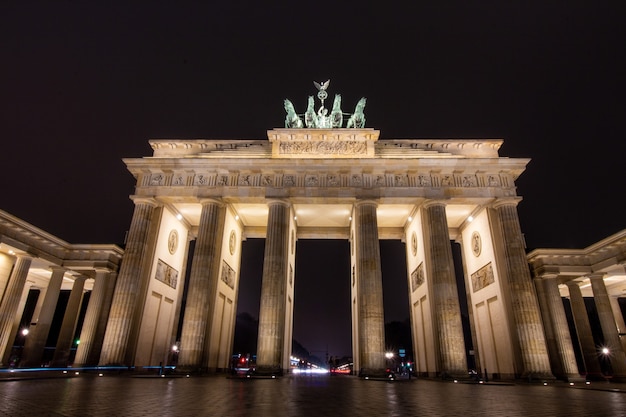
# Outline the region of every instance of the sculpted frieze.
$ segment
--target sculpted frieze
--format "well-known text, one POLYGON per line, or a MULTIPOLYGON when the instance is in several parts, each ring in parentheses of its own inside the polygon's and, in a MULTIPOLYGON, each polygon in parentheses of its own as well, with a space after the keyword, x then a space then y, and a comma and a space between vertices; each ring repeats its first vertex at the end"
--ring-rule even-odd
POLYGON ((248 186, 252 185, 252 180, 253 182, 252 176, 248 174, 241 174, 239 177, 238 185, 241 186, 248 186))
POLYGON ((497 187, 501 186, 499 177, 498 177, 494 175, 489 175, 487 179, 487 185, 490 187, 497 187))
POLYGON ((407 177, 404 175, 396 174, 394 177, 394 182, 395 186, 402 187, 404 187, 408 185, 407 177))
POLYGON ((174 174, 172 181, 172 185, 175 186, 182 186, 186 185, 185 176, 177 173, 178 174, 174 174))
POLYGON ((365 142, 361 141, 287 141, 279 143, 279 154, 311 154, 330 155, 334 154, 345 155, 363 155, 367 153, 367 146, 365 142))
POLYGON ((201 172, 190 175, 184 172, 175 172, 171 174, 157 173, 149 174, 143 181, 146 186, 172 186, 178 187, 190 185, 208 187, 236 186, 241 187, 368 187, 436 188, 459 187, 507 187, 507 177, 496 174, 466 174, 414 173, 353 173, 349 174, 333 173, 326 173, 314 174, 305 172, 284 174, 274 173, 260 173, 236 172, 222 173, 201 172))
POLYGON ((151 178, 150 179, 150 185, 153 186, 160 186, 164 184, 164 175, 159 173, 160 174, 152 174, 151 178))
POLYGON ((353 174, 351 177, 351 181, 350 181, 352 186, 361 186, 363 181, 362 180, 362 176, 358 174, 353 174))
POLYGON ((295 186, 295 176, 290 174, 286 175, 284 175, 283 180, 283 186, 288 187, 289 187, 295 186))
POLYGON ((319 181, 318 176, 314 175, 307 175, 305 181, 306 186, 308 187, 312 187, 319 186, 319 181))
POLYGON ((476 177, 475 175, 463 175, 462 180, 462 186, 465 187, 475 187, 477 186, 477 182, 476 177))
POLYGON ((472 287, 472 291, 476 292, 495 282, 493 270, 491 263, 489 263, 472 274, 471 275, 472 287))
POLYGON ((208 184, 209 180, 209 176, 205 174, 196 174, 194 177, 194 185, 199 186, 209 185, 208 184))
POLYGON ((413 270, 411 274, 411 289, 413 293, 417 288, 423 284, 425 280, 425 277, 423 263, 422 261, 418 266, 418 267, 413 270))
POLYGON ((418 186, 423 187, 430 187, 432 184, 430 176, 424 175, 419 175, 418 178, 418 186))

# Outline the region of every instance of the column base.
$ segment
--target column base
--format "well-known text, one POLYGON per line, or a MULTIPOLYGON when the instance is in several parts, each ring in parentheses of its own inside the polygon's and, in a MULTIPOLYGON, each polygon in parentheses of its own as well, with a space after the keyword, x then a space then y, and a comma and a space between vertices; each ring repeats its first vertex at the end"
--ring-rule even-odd
POLYGON ((567 374, 569 375, 565 375, 565 380, 566 382, 579 383, 584 383, 586 380, 585 376, 580 375, 576 374, 567 374))
POLYGON ((175 369, 176 374, 177 373, 184 374, 201 375, 209 373, 209 369, 206 367, 187 365, 177 365, 175 369))
POLYGON ((396 377, 394 373, 388 369, 384 368, 363 368, 359 370, 358 376, 363 379, 382 380, 380 379, 389 380, 394 380, 396 377))
POLYGON ((250 372, 251 377, 269 378, 273 378, 283 376, 284 372, 281 366, 257 366, 256 369, 250 372))
POLYGON ((544 381, 552 381, 556 380, 556 378, 552 373, 548 372, 527 372, 523 374, 522 373, 521 379, 529 382, 544 381))

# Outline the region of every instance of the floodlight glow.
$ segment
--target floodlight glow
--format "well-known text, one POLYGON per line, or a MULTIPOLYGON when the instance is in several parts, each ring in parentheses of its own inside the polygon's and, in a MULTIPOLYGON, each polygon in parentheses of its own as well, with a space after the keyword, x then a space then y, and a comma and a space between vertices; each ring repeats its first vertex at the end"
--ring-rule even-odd
POLYGON ((468 218, 468 222, 472 222, 474 220, 473 216, 469 216, 468 218))
POLYGON ((176 217, 179 221, 182 220, 183 217, 179 212, 176 216, 176 217))
POLYGON ((25 328, 23 329, 22 329, 21 333, 24 337, 25 336, 29 334, 29 329, 25 328))
POLYGON ((607 347, 603 347, 601 350, 602 354, 607 355, 609 355, 610 351, 607 347))

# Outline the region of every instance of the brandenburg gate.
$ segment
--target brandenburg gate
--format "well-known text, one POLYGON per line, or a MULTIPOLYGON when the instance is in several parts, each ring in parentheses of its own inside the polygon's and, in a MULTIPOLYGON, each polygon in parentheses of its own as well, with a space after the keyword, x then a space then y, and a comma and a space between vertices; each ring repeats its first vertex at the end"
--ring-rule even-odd
POLYGON ((285 100, 285 127, 269 130, 265 140, 150 139, 153 156, 123 159, 137 183, 132 197, 135 207, 103 341, 100 365, 158 365, 167 359, 181 315, 183 320, 178 367, 192 371, 218 371, 230 367, 239 287, 242 241, 248 238, 265 238, 256 371, 262 375, 278 375, 288 371, 292 340, 296 242, 300 239, 348 239, 351 247, 351 275, 345 277, 351 284, 353 367, 361 376, 376 376, 385 373, 385 338, 379 239, 397 239, 406 242, 407 280, 416 371, 421 375, 448 377, 467 376, 466 349, 450 241, 461 244, 473 344, 481 363, 503 378, 526 377, 553 379, 536 292, 530 274, 516 207, 520 200, 514 183, 530 159, 500 157, 501 139, 380 139, 380 131, 365 127, 365 99, 359 101, 353 114, 341 112, 341 97, 337 95, 331 112, 323 107, 327 84, 316 84, 323 105, 315 112, 311 96, 306 113, 297 114, 291 101, 285 100), (185 281, 188 295, 183 315, 180 307, 185 281), (193 239, 196 247, 188 260, 189 244, 193 239), (190 262, 189 280, 182 279, 190 262))

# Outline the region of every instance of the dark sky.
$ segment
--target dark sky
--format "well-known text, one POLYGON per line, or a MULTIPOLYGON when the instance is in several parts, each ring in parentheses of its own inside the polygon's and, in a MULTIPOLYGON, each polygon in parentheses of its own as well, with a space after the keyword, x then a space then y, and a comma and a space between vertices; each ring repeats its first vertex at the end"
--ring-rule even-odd
POLYGON ((72 243, 121 243, 131 221, 134 180, 120 159, 151 155, 148 138, 266 139, 266 129, 283 126, 283 99, 290 98, 299 110, 304 108, 307 96, 316 92, 311 81, 331 80, 329 94, 340 93, 347 108, 363 96, 367 97, 366 126, 381 130, 381 138, 504 138, 501 156, 532 158, 527 170, 518 181, 520 219, 529 249, 541 247, 584 247, 626 227, 621 204, 624 184, 623 161, 626 149, 626 23, 626 1, 466 1, 400 2, 284 2, 231 1, 213 2, 9 1, 0 4, 0 131, 3 137, 0 152, 0 208, 72 243))

